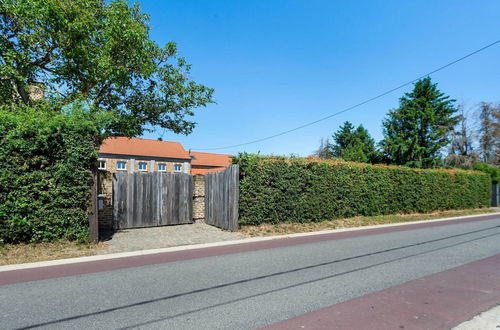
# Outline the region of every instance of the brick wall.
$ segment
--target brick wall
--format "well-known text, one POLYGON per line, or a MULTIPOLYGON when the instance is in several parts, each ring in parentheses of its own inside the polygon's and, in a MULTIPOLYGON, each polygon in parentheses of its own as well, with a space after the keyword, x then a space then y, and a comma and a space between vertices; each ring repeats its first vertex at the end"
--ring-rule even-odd
POLYGON ((193 178, 193 220, 196 222, 203 222, 205 215, 205 177, 201 175, 194 175, 193 178))
POLYGON ((99 230, 111 230, 113 226, 113 209, 112 186, 112 173, 105 171, 100 170, 98 174, 99 175, 98 200, 98 218, 99 230))
POLYGON ((159 164, 166 164, 166 172, 174 172, 174 165, 178 164, 181 168, 180 172, 185 172, 190 173, 190 165, 187 161, 183 160, 176 161, 162 160, 149 160, 126 158, 108 158, 102 157, 97 160, 106 162, 106 171, 113 173, 117 173, 117 162, 122 161, 126 162, 126 172, 130 173, 133 166, 134 172, 139 172, 139 163, 143 162, 147 164, 147 172, 154 171, 159 171, 159 164))

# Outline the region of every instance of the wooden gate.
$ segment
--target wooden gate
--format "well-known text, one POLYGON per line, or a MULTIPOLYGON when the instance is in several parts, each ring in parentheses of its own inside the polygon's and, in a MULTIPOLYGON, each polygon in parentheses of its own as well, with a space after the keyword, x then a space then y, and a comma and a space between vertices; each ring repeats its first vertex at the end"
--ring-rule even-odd
POLYGON ((222 172, 208 173, 205 177, 205 223, 231 231, 236 231, 238 227, 239 189, 239 169, 238 165, 233 165, 222 172))
POLYGON ((139 172, 132 173, 118 172, 113 175, 113 223, 115 229, 119 229, 145 227, 151 227, 165 225, 185 224, 193 222, 192 211, 192 176, 184 173, 152 172, 145 173, 139 172))

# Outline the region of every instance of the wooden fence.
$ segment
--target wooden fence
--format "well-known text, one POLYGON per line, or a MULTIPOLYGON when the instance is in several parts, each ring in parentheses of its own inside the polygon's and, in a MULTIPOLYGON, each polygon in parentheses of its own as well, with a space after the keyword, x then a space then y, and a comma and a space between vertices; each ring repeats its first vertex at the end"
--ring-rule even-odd
POLYGON ((239 169, 238 165, 233 165, 222 172, 208 173, 205 177, 205 221, 207 224, 231 231, 236 231, 238 227, 239 188, 239 169))
POLYGON ((113 214, 114 228, 119 229, 145 227, 151 227, 165 225, 184 224, 193 222, 192 210, 192 176, 184 173, 150 172, 146 173, 142 172, 129 173, 123 172, 118 172, 113 175, 113 214))

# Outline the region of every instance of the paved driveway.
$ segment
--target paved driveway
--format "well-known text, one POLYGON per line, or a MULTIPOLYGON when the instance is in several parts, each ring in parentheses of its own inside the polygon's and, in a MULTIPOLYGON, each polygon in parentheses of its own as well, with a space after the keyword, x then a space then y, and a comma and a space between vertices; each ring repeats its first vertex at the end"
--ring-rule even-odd
POLYGON ((141 228, 121 230, 113 234, 110 240, 107 241, 109 247, 105 253, 111 253, 124 252, 148 249, 152 249, 186 245, 208 243, 232 240, 243 238, 240 234, 235 233, 222 230, 204 223, 195 223, 189 224, 148 228, 141 228))

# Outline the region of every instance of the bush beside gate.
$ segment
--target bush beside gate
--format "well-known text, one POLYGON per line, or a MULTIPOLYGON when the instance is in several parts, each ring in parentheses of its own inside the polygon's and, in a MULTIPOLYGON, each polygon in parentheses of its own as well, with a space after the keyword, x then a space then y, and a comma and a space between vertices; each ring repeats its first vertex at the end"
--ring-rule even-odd
POLYGON ((0 107, 0 243, 39 242, 46 242, 60 239, 87 240, 89 230, 88 209, 90 201, 90 188, 92 184, 91 168, 96 164, 98 142, 95 137, 100 135, 94 123, 83 115, 65 115, 43 106, 33 109, 26 107, 5 107, 0 107))
POLYGON ((428 212, 441 210, 488 207, 491 199, 491 186, 489 176, 479 172, 459 170, 443 170, 439 169, 421 170, 395 166, 361 164, 336 160, 327 161, 315 159, 306 159, 275 157, 264 157, 256 155, 243 154, 234 158, 234 163, 240 164, 240 194, 239 223, 243 225, 248 224, 291 222, 308 222, 363 215, 377 215, 403 213, 428 212))

